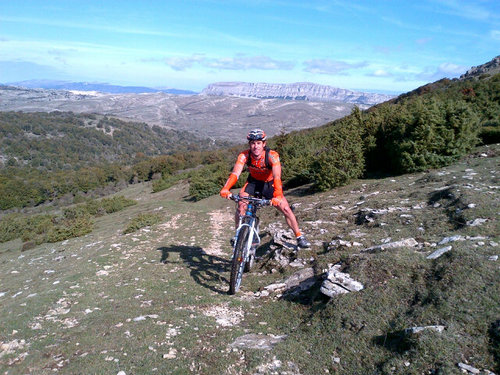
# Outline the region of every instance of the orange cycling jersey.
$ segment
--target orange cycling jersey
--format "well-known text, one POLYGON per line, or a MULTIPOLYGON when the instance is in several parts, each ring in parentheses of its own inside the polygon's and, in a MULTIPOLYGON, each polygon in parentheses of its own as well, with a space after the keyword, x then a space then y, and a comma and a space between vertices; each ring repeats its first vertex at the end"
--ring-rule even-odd
MULTIPOLYGON (((241 165, 242 167, 247 164, 249 156, 251 161, 248 166, 248 170, 250 174, 250 176, 257 180, 262 181, 268 182, 273 180, 273 176, 272 169, 266 168, 265 156, 265 152, 262 152, 261 156, 257 159, 254 157, 250 157, 250 150, 246 150, 239 154, 235 165, 241 165)), ((271 168, 277 165, 280 165, 279 154, 273 150, 269 150, 269 161, 271 165, 271 168)))

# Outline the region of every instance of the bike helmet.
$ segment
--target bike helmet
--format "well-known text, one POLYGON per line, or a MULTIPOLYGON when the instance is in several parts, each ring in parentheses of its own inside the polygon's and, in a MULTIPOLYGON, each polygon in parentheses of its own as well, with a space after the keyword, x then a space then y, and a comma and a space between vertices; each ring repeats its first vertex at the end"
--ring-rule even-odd
POLYGON ((255 140, 259 140, 264 141, 268 138, 267 137, 265 133, 262 129, 253 129, 248 133, 247 138, 250 141, 255 140))

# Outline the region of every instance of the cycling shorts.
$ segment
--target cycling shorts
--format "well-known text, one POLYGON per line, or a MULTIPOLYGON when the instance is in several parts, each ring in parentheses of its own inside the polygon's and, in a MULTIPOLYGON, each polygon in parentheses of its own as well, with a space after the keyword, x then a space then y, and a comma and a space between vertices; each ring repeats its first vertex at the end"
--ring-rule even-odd
POLYGON ((269 200, 273 198, 274 188, 273 184, 273 180, 267 182, 265 181, 258 180, 249 176, 246 183, 241 190, 241 192, 245 192, 251 196, 256 197, 261 197, 269 200))

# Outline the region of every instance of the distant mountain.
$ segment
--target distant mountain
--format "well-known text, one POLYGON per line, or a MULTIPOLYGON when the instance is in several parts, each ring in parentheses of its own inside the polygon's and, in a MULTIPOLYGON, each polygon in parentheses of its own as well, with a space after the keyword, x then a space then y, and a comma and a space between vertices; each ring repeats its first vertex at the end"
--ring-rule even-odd
POLYGON ((488 62, 484 64, 470 68, 465 74, 460 77, 460 79, 464 79, 477 78, 483 75, 491 75, 495 74, 500 73, 500 55, 488 62))
POLYGON ((389 95, 374 93, 359 92, 306 82, 304 83, 281 84, 277 83, 258 83, 236 82, 221 82, 211 84, 202 91, 202 94, 216 96, 229 96, 248 97, 268 99, 280 99, 297 100, 329 102, 337 102, 370 105, 377 104, 394 98, 394 95, 389 95))
MULTIPOLYGON (((193 132, 202 137, 237 142, 244 139, 249 129, 262 126, 270 136, 295 130, 319 126, 349 114, 355 105, 351 103, 329 102, 317 102, 301 100, 266 99, 226 96, 188 95, 174 95, 160 92, 133 94, 114 94, 91 91, 75 91, 44 89, 31 89, 0 85, 0 111, 48 112, 57 111, 80 113, 97 113, 110 115, 122 119, 137 121, 172 129, 193 132)), ((370 106, 358 105, 363 109, 370 106)))
POLYGON ((8 83, 8 85, 34 89, 38 88, 45 89, 62 90, 85 91, 95 91, 105 93, 111 93, 115 94, 126 93, 151 93, 160 92, 178 95, 192 95, 197 93, 192 91, 172 88, 166 89, 158 89, 140 86, 125 86, 113 85, 105 83, 72 82, 65 81, 43 80, 29 80, 24 81, 8 83))

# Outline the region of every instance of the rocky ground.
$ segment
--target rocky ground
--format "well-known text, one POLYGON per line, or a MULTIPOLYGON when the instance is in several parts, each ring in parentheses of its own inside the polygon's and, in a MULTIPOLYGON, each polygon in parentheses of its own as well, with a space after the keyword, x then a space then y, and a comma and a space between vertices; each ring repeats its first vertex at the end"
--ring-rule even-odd
POLYGON ((500 326, 499 219, 499 145, 481 149, 453 166, 423 173, 373 180, 361 180, 327 193, 311 194, 304 188, 285 192, 294 206, 301 226, 313 243, 311 250, 297 250, 282 218, 272 208, 262 209, 263 244, 258 250, 256 268, 245 275, 240 293, 234 296, 227 295, 230 263, 229 244, 233 223, 233 203, 214 197, 195 203, 187 201, 187 186, 182 184, 152 195, 150 185, 134 185, 124 193, 140 203, 122 212, 100 218, 92 234, 58 243, 42 245, 22 253, 19 240, 0 245, 0 372, 4 374, 191 374, 249 374, 388 373, 432 374, 441 367, 453 372, 490 374, 499 370, 495 325, 500 326), (125 235, 122 231, 133 216, 147 211, 163 214, 162 224, 125 235), (439 283, 443 280, 461 292, 458 297, 439 283), (467 274, 449 265, 467 263, 467 274), (440 297, 440 305, 418 301, 440 297), (489 331, 489 340, 480 334, 489 331), (421 277, 431 271, 433 277, 421 277), (468 315, 468 326, 462 323, 468 315))

